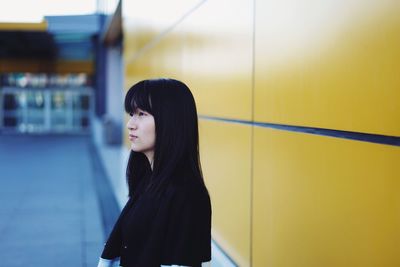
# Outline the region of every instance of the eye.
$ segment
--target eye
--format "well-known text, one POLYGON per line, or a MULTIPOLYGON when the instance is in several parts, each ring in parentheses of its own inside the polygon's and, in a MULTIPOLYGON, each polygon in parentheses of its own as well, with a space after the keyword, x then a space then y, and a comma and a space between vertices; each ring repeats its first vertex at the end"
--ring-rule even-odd
POLYGON ((132 117, 134 114, 133 112, 130 112, 129 115, 130 116, 132 117))
POLYGON ((143 116, 147 114, 141 111, 138 111, 138 115, 141 116, 143 116))

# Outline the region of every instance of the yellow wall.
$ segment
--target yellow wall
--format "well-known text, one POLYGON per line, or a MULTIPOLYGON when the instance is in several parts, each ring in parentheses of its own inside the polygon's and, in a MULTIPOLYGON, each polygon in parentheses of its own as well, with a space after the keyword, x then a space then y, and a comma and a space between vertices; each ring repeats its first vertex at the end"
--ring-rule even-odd
POLYGON ((400 172, 400 150, 398 146, 388 145, 253 126, 252 121, 393 136, 400 137, 400 76, 398 71, 400 67, 400 2, 385 0, 362 1, 358 0, 319 1, 303 0, 263 1, 229 0, 201 1, 184 1, 174 0, 167 3, 152 1, 136 5, 123 1, 125 84, 126 89, 141 79, 157 77, 170 77, 183 80, 194 92, 200 117, 200 146, 203 169, 213 204, 213 238, 239 266, 400 266, 400 197, 398 193, 400 172))
POLYGON ((361 266, 399 266, 400 262, 399 250, 400 232, 400 204, 398 190, 400 183, 399 177, 400 171, 400 151, 398 147, 299 133, 262 128, 256 128, 254 134, 254 167, 253 245, 253 266, 361 266))
POLYGON ((201 120, 199 128, 201 137, 200 143, 201 159, 205 179, 210 192, 213 211, 213 218, 212 216, 213 228, 212 235, 219 245, 223 247, 226 253, 232 256, 240 266, 245 266, 249 264, 250 254, 250 214, 251 182, 249 178, 251 174, 251 128, 241 124, 224 123, 213 121, 201 120))
POLYGON ((396 136, 400 136, 399 110, 400 84, 399 66, 400 48, 400 2, 387 0, 363 1, 335 1, 329 4, 322 1, 309 1, 286 0, 282 1, 258 1, 256 12, 255 61, 255 120, 294 125, 308 126, 396 136))

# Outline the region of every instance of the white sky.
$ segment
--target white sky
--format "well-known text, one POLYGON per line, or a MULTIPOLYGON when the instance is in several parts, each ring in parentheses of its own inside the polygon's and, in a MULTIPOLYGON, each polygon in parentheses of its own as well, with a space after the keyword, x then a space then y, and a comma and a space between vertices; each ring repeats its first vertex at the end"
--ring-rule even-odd
POLYGON ((96 0, 0 0, 0 22, 41 22, 44 16, 49 15, 72 15, 91 14, 96 12, 96 0))

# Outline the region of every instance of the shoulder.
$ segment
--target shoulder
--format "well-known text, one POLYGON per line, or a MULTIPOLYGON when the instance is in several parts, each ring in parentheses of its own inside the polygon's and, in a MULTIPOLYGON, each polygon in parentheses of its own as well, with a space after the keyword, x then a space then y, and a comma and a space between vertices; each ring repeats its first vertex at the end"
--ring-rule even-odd
POLYGON ((165 193, 165 197, 169 200, 174 207, 181 207, 185 206, 186 207, 207 209, 211 209, 211 203, 208 191, 206 187, 199 182, 192 182, 190 183, 172 184, 168 186, 165 193))
POLYGON ((169 185, 166 189, 166 195, 170 197, 183 198, 194 198, 198 197, 202 198, 206 197, 207 198, 209 196, 207 188, 200 182, 195 182, 191 181, 193 182, 177 183, 169 185))

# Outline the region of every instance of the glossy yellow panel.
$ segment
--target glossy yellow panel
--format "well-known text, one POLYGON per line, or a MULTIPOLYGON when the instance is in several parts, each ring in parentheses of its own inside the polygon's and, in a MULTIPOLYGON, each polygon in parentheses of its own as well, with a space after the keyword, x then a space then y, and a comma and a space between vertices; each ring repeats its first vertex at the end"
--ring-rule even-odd
POLYGON ((312 267, 334 267, 400 266, 400 193, 400 151, 399 147, 328 137, 262 128, 255 128, 254 137, 254 161, 253 226, 253 267, 281 266, 312 267))
POLYGON ((255 120, 266 122, 317 127, 389 135, 400 136, 400 108, 399 104, 400 94, 400 76, 398 71, 400 67, 400 1, 374 0, 370 1, 348 0, 329 1, 293 0, 274 1, 269 0, 256 2, 255 67, 255 120))
POLYGON ((137 56, 150 47, 158 42, 163 36, 166 33, 185 16, 189 14, 194 9, 204 1, 198 0, 177 0, 165 1, 149 0, 147 1, 123 1, 122 4, 123 29, 124 33, 124 58, 126 63, 129 64, 136 59, 137 56))
POLYGON ((219 0, 215 1, 207 1, 192 14, 183 21, 178 29, 185 34, 185 43, 183 61, 183 75, 194 88, 194 93, 198 102, 198 111, 203 115, 250 120, 251 116, 252 87, 252 61, 253 3, 245 0, 219 0))
POLYGON ((125 65, 125 71, 127 86, 131 85, 132 83, 145 78, 167 77, 176 78, 181 78, 182 58, 183 37, 173 31, 158 42, 154 48, 148 50, 139 56, 133 61, 131 61, 125 65))
POLYGON ((251 127, 244 125, 227 123, 214 121, 200 120, 200 145, 201 159, 204 177, 210 193, 213 211, 212 220, 212 232, 213 238, 225 251, 231 257, 241 266, 250 266, 250 193, 251 155, 251 127))

